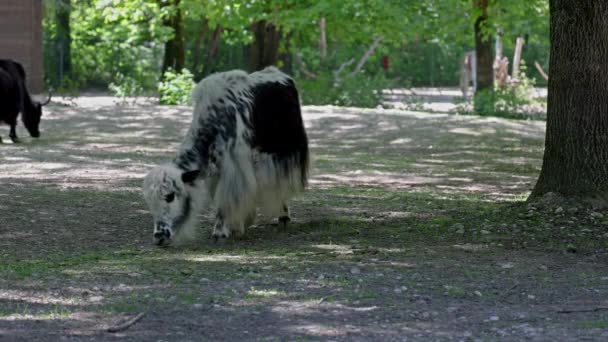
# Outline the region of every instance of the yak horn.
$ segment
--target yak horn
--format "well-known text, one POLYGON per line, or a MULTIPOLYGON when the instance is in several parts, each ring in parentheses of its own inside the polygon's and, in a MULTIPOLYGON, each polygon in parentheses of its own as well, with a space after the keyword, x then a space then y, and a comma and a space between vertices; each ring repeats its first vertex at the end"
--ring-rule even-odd
POLYGON ((51 100, 52 95, 49 91, 48 98, 45 102, 41 103, 41 106, 44 106, 48 104, 51 100))

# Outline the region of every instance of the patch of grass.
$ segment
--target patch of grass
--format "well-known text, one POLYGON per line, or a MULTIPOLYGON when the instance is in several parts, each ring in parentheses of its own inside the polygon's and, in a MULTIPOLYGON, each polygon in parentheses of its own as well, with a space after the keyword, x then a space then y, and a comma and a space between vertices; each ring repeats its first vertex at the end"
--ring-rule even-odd
POLYGON ((42 313, 37 316, 43 319, 64 319, 68 318, 71 314, 70 310, 63 306, 58 305, 54 305, 50 310, 42 313))
POLYGON ((589 329, 608 329, 608 319, 601 319, 599 320, 590 320, 578 321, 577 320, 576 325, 582 328, 589 329))

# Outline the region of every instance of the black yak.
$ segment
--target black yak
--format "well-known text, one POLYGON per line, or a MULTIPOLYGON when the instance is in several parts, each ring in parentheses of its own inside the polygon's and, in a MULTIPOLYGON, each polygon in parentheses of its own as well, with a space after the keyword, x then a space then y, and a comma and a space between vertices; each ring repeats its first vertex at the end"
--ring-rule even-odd
POLYGON ((40 136, 39 126, 42 113, 42 106, 46 105, 50 100, 50 94, 47 101, 43 103, 33 101, 26 87, 26 75, 23 66, 18 62, 8 59, 0 59, 0 121, 10 126, 10 131, 9 136, 14 143, 19 141, 16 132, 16 127, 18 114, 21 113, 21 117, 24 125, 32 137, 36 138, 40 136))

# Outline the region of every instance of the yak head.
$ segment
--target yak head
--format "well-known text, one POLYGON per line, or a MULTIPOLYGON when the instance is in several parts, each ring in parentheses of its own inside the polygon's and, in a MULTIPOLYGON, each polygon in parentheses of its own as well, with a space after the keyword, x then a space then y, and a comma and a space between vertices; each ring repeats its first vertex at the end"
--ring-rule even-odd
POLYGON ((51 93, 48 98, 45 102, 41 103, 42 102, 31 101, 31 104, 27 105, 26 108, 22 114, 22 120, 25 127, 28 131, 30 135, 35 138, 40 137, 40 132, 39 127, 41 119, 42 113, 42 107, 49 103, 51 99, 51 93))
POLYGON ((197 223, 197 216, 200 211, 204 193, 204 187, 201 180, 196 180, 200 174, 199 170, 185 171, 172 164, 167 164, 156 167, 146 175, 143 185, 143 194, 153 219, 153 241, 156 245, 163 246, 169 245, 179 236, 191 236, 197 223))

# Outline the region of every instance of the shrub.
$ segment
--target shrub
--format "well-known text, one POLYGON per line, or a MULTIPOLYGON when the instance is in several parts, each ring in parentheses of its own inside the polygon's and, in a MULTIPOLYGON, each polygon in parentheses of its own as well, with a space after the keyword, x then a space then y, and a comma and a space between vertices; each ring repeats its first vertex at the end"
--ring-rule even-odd
POLYGON ((194 88, 195 84, 193 80, 193 75, 189 70, 184 68, 181 73, 177 73, 172 70, 167 70, 163 76, 163 81, 158 83, 159 100, 161 104, 172 105, 181 105, 190 103, 192 89, 194 88))
POLYGON ((525 112, 527 106, 533 104, 533 89, 535 84, 535 80, 531 79, 526 76, 526 68, 522 59, 520 70, 520 74, 518 79, 518 83, 502 88, 497 88, 495 91, 495 112, 499 114, 506 115, 516 113, 525 112))
POLYGON ((109 84, 108 88, 112 94, 121 98, 134 96, 141 95, 144 91, 143 87, 140 81, 132 77, 121 74, 123 73, 119 73, 114 76, 114 81, 109 84))
POLYGON ((382 90, 391 86, 389 81, 381 74, 372 76, 361 73, 354 76, 346 76, 339 82, 335 82, 333 75, 327 73, 319 75, 316 79, 301 79, 298 81, 303 103, 309 105, 331 105, 361 107, 373 108, 381 105, 383 99, 382 90))
POLYGON ((522 59, 519 77, 517 83, 513 83, 503 88, 497 87, 492 91, 479 91, 474 98, 474 109, 465 103, 458 104, 456 111, 462 114, 474 114, 484 116, 493 116, 515 118, 525 118, 544 119, 544 106, 533 98, 535 80, 527 77, 526 72, 526 68, 522 59))

